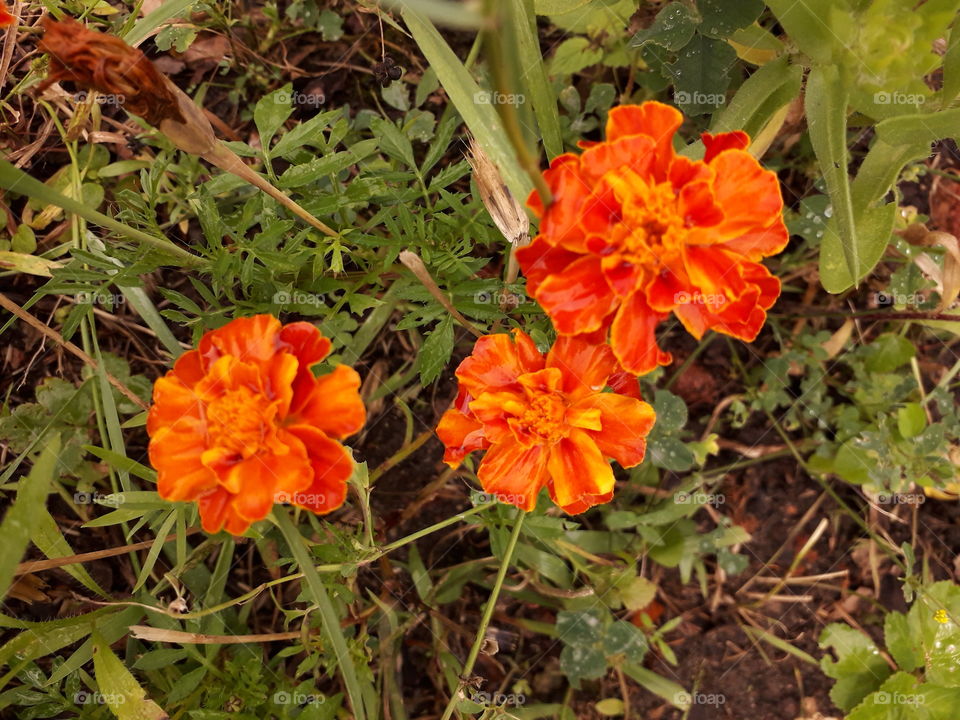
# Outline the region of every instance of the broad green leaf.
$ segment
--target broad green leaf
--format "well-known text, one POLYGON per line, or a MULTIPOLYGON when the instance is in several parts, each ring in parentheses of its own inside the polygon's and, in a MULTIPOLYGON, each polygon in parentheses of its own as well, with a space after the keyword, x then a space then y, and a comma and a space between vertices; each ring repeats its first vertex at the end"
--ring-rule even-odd
POLYGON ((23 556, 30 539, 32 523, 38 509, 43 508, 51 485, 57 474, 57 466, 60 443, 60 435, 54 434, 37 459, 30 473, 20 481, 21 485, 13 505, 7 511, 0 526, 0 547, 3 551, 0 555, 0 599, 6 597, 17 566, 23 556))
POLYGON ((920 639, 913 631, 908 620, 908 616, 902 613, 893 611, 888 613, 884 620, 884 637, 886 648, 900 669, 910 672, 924 665, 924 659, 920 639))
POLYGON ((671 51, 678 51, 690 42, 701 20, 695 9, 683 2, 676 0, 661 8, 650 27, 637 32, 631 40, 631 47, 641 47, 649 43, 653 43, 671 51))
POLYGON ((835 47, 841 43, 841 39, 830 26, 831 9, 836 5, 836 0, 766 0, 767 5, 771 10, 792 41, 807 55, 818 63, 830 63, 835 47))
POLYGON ((930 145, 925 142, 914 142, 898 145, 891 145, 882 139, 878 139, 869 150, 863 161, 851 186, 851 194, 855 212, 861 213, 886 195, 896 182, 905 165, 913 161, 922 159, 929 155, 930 145))
POLYGON ((270 156, 270 143, 276 133, 293 112, 291 101, 292 85, 288 84, 262 97, 256 104, 254 111, 254 120, 260 136, 261 145, 266 157, 270 156))
MULTIPOLYGON (((847 96, 837 69, 833 67, 823 68, 815 66, 808 77, 805 98, 805 105, 811 142, 817 157, 831 199, 837 230, 837 236, 848 273, 855 285, 860 278, 860 250, 847 170, 846 122, 847 96)), ((824 239, 821 249, 821 280, 830 292, 828 281, 824 277, 825 269, 833 270, 834 276, 839 274, 839 269, 828 265, 835 260, 830 254, 836 242, 828 248, 829 233, 824 239)))
POLYGON ((378 136, 380 147, 387 155, 404 163, 407 167, 412 168, 416 167, 411 140, 388 118, 374 118, 371 124, 371 129, 378 136))
POLYGON ((744 82, 727 105, 715 115, 710 127, 713 133, 726 132, 743 129, 752 137, 757 135, 777 110, 793 100, 799 94, 802 77, 802 67, 795 65, 791 65, 786 57, 782 57, 765 64, 753 73, 748 80, 744 82))
POLYGON ((891 669, 869 636, 844 624, 833 623, 826 626, 819 638, 820 649, 832 648, 837 657, 836 661, 825 655, 821 660, 821 666, 825 674, 837 681, 829 693, 834 703, 843 710, 848 711, 857 705, 868 695, 878 689, 891 673, 891 669))
POLYGON ((960 134, 960 108, 936 112, 906 115, 887 119, 877 124, 876 131, 879 138, 891 145, 904 145, 929 144, 945 138, 957 138, 960 134))
POLYGON ((730 81, 730 69, 736 64, 736 52, 728 43, 697 34, 693 40, 680 50, 676 61, 667 66, 674 83, 674 101, 687 115, 697 115, 715 112, 726 103, 726 91, 730 81))
POLYGON ((107 642, 96 632, 94 638, 95 643, 93 657, 95 675, 100 692, 112 713, 120 720, 165 720, 169 717, 162 708, 146 697, 146 693, 122 662, 112 651, 107 642))
POLYGON ((495 109, 492 105, 483 103, 481 98, 490 96, 483 93, 470 74, 430 22, 407 7, 402 12, 403 17, 429 64, 436 72, 451 101, 478 142, 499 170, 514 198, 526 198, 532 189, 532 183, 520 167, 495 109))
MULTIPOLYGON (((890 241, 896 216, 897 203, 890 203, 884 206, 866 209, 859 218, 857 223, 859 249, 857 260, 859 269, 857 275, 858 280, 866 276, 880 260, 890 241)), ((819 269, 821 282, 826 290, 831 293, 842 292, 856 284, 847 266, 846 244, 839 233, 836 222, 830 222, 825 229, 821 244, 820 263, 819 269)))
POLYGON ((897 672, 886 679, 876 692, 869 695, 847 716, 845 720, 919 720, 924 697, 919 693, 918 679, 906 672, 897 672))
POLYGON ((571 75, 599 62, 603 55, 602 49, 592 45, 588 38, 579 36, 564 39, 557 47, 549 62, 549 73, 551 77, 571 75))
POLYGON ((897 419, 898 429, 901 435, 905 438, 912 438, 920 434, 927 426, 927 420, 923 406, 918 403, 911 402, 898 409, 897 414, 897 419))
POLYGON ((533 7, 533 0, 510 0, 508 5, 511 15, 511 24, 522 71, 520 77, 531 101, 548 161, 563 152, 563 146, 556 97, 545 71, 533 7))
POLYGON ((943 62, 943 85, 940 92, 941 108, 946 110, 960 95, 960 22, 955 22, 949 34, 947 48, 943 62))
POLYGON ((729 37, 735 32, 750 25, 759 17, 765 6, 763 0, 697 0, 697 9, 703 19, 699 29, 701 33, 709 37, 724 39, 729 37))

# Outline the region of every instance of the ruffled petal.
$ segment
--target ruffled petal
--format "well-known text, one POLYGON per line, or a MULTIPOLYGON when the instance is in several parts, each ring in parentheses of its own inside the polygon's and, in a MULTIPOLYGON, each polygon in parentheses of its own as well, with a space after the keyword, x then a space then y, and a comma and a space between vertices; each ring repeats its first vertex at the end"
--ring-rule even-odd
POLYGON ((313 427, 301 425, 289 428, 290 432, 298 436, 307 448, 312 471, 311 482, 304 488, 275 497, 277 502, 289 502, 318 514, 326 514, 342 506, 347 495, 347 482, 354 471, 354 463, 349 451, 344 446, 313 427))
POLYGON ((455 409, 451 409, 444 413, 436 429, 436 433, 445 447, 444 462, 453 467, 458 466, 467 455, 476 450, 484 449, 490 445, 485 436, 482 423, 460 411, 455 409))
POLYGON ((209 332, 202 338, 198 349, 206 362, 212 362, 225 355, 235 356, 240 361, 251 363, 261 363, 270 358, 277 350, 281 322, 272 315, 261 314, 252 317, 236 318, 219 329, 209 332))
POLYGON ((606 136, 607 142, 634 135, 647 135, 655 142, 655 157, 651 169, 658 180, 664 179, 675 156, 673 148, 673 137, 683 121, 683 116, 677 109, 661 103, 652 101, 637 105, 628 105, 612 108, 608 114, 606 136))
POLYGON ((546 482, 546 453, 540 445, 526 448, 518 444, 510 443, 502 443, 493 446, 488 450, 481 463, 478 472, 478 477, 485 492, 496 495, 498 500, 514 505, 525 511, 530 511, 535 508, 538 494, 546 482))
POLYGON ((714 135, 708 132, 703 133, 701 136, 705 149, 703 161, 708 164, 718 155, 725 150, 732 149, 745 150, 749 147, 750 141, 749 136, 742 130, 722 133, 714 135))
POLYGON ((716 203, 723 208, 724 220, 713 229, 719 239, 728 242, 747 237, 733 246, 751 261, 780 252, 789 240, 785 230, 781 230, 783 203, 776 174, 763 168, 749 153, 741 150, 725 150, 715 157, 709 166, 715 171, 714 192, 716 203))
POLYGON ((548 277, 539 285, 534 296, 550 317, 559 334, 575 334, 594 331, 602 327, 607 317, 617 308, 617 298, 603 276, 600 257, 584 256, 572 264, 561 273, 548 277))
POLYGON ((542 234, 535 237, 531 243, 517 249, 515 255, 522 271, 527 279, 527 290, 531 295, 535 295, 540 284, 549 277, 561 272, 582 256, 562 248, 554 247, 546 237, 542 234))
POLYGON ((358 391, 361 384, 360 377, 354 369, 345 365, 338 365, 333 371, 316 379, 308 393, 303 398, 295 398, 291 410, 292 424, 307 424, 312 425, 334 438, 343 439, 358 432, 366 421, 366 411, 358 391))
POLYGON ((610 342, 613 351, 621 365, 626 371, 640 376, 650 372, 660 365, 668 365, 672 360, 672 356, 659 348, 656 342, 655 333, 656 327, 668 315, 651 310, 642 292, 637 292, 622 304, 617 313, 612 324, 610 342))
POLYGON ((603 456, 615 459, 622 467, 627 468, 637 465, 643 460, 646 447, 646 438, 655 423, 655 412, 649 404, 631 397, 610 393, 597 393, 581 399, 574 407, 580 409, 587 408, 599 410, 601 430, 587 432, 596 443, 603 456))
POLYGON ((573 430, 568 437, 562 439, 550 449, 547 464, 550 480, 551 497, 560 508, 568 512, 571 507, 579 508, 583 503, 593 504, 592 499, 612 493, 615 481, 612 469, 595 442, 586 430, 573 430))
POLYGON ((597 392, 604 388, 611 374, 619 368, 616 358, 608 345, 586 340, 581 336, 560 336, 547 355, 547 368, 560 368, 563 373, 563 392, 570 394, 586 391, 597 392))
POLYGON ((456 371, 456 375, 462 385, 475 397, 490 391, 519 390, 518 379, 521 374, 537 371, 543 367, 543 359, 530 338, 524 334, 519 332, 511 335, 502 333, 487 335, 478 339, 474 346, 472 354, 462 361, 456 371))

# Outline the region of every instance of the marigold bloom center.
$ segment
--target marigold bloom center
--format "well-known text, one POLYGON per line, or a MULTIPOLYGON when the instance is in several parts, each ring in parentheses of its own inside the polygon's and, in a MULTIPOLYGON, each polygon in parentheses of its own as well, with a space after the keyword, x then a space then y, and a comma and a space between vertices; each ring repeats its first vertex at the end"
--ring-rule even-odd
POLYGON ((650 267, 655 267, 670 261, 678 254, 686 239, 686 224, 679 211, 677 194, 669 181, 650 186, 634 173, 633 177, 614 176, 607 179, 622 205, 620 221, 612 230, 612 249, 619 249, 624 259, 632 264, 650 267))
POLYGON ((218 446, 228 450, 246 459, 258 452, 264 444, 276 410, 275 406, 262 394, 256 393, 248 388, 243 387, 227 392, 209 403, 206 410, 208 435, 218 446))
POLYGON ((559 395, 551 393, 538 393, 529 399, 530 405, 524 411, 520 417, 520 422, 526 431, 548 443, 556 442, 568 434, 569 428, 565 421, 566 409, 566 404, 559 395))

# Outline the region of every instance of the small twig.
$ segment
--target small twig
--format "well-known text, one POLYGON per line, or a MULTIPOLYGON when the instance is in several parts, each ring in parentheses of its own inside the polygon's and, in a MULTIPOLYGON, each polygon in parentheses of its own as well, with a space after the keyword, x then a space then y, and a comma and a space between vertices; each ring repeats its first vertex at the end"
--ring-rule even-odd
MULTIPOLYGON (((47 570, 69 565, 83 563, 116 556, 151 547, 156 542, 156 538, 119 547, 77 554, 70 556, 37 561, 28 561, 19 564, 14 572, 15 576, 47 570)), ((171 542, 177 538, 177 533, 168 535, 163 543, 171 542)), ((191 535, 200 532, 198 528, 187 529, 186 535, 191 535)))
POLYGON ((432 295, 457 321, 478 338, 484 337, 484 333, 475 326, 456 309, 450 300, 439 287, 433 279, 422 260, 417 254, 406 249, 399 254, 399 258, 402 264, 408 268, 432 295))
MULTIPOLYGON (((64 339, 61 334, 41 322, 32 315, 28 313, 2 293, 0 293, 0 306, 7 310, 77 357, 90 367, 96 372, 100 370, 99 365, 96 361, 80 348, 71 342, 64 339)), ((112 385, 126 397, 143 410, 148 410, 149 406, 126 386, 115 377, 104 369, 103 371, 111 385, 112 385)))
POLYGON ((214 635, 163 629, 140 625, 133 625, 129 628, 133 638, 157 642, 164 642, 184 644, 236 644, 269 642, 293 640, 301 638, 303 634, 299 631, 276 633, 237 635, 214 635))

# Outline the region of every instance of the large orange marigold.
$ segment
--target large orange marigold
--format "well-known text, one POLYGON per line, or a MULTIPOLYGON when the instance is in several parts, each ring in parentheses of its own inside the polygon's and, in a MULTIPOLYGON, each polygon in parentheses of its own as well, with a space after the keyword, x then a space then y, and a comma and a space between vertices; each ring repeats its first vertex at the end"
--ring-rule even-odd
POLYGON ((315 326, 302 322, 284 325, 268 314, 248 318, 240 318, 204 335, 197 348, 182 355, 168 374, 156 382, 148 422, 150 460, 158 472, 158 491, 163 498, 174 501, 198 501, 203 528, 212 533, 224 528, 235 535, 244 532, 252 522, 265 518, 275 502, 291 502, 317 513, 327 513, 342 505, 354 461, 339 440, 357 432, 365 422, 365 410, 359 394, 360 378, 352 368, 341 364, 328 374, 316 378, 310 368, 329 354, 331 343, 315 326))
POLYGON ((780 291, 780 283, 758 260, 783 250, 789 238, 782 217, 783 203, 776 174, 763 168, 746 150, 750 138, 742 131, 703 136, 705 155, 699 162, 674 153, 673 136, 683 121, 680 111, 661 103, 648 102, 638 106, 621 106, 610 110, 604 143, 584 143, 582 155, 569 153, 556 157, 544 174, 555 201, 546 209, 535 192, 528 203, 542 219, 539 235, 517 254, 532 296, 541 304, 562 336, 610 330, 612 350, 625 369, 641 375, 672 359, 657 346, 654 334, 657 324, 672 312, 697 339, 709 328, 749 341, 755 339, 780 291))
POLYGON ((637 466, 645 456, 646 438, 656 418, 652 407, 635 396, 603 391, 608 386, 619 387, 623 376, 610 347, 580 338, 560 337, 546 356, 540 353, 529 336, 516 329, 512 336, 505 334, 486 335, 478 340, 472 354, 458 366, 459 393, 454 406, 442 418, 436 432, 446 446, 445 461, 455 468, 471 451, 487 449, 477 474, 485 491, 528 512, 535 507, 540 490, 546 486, 554 503, 573 515, 612 498, 615 477, 607 458, 613 458, 624 467, 637 466))

